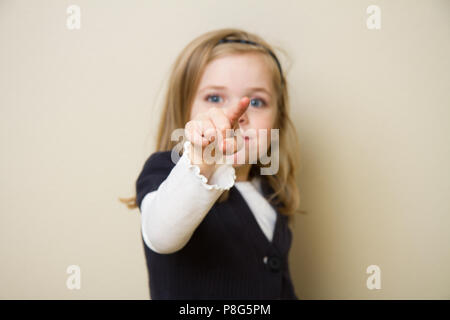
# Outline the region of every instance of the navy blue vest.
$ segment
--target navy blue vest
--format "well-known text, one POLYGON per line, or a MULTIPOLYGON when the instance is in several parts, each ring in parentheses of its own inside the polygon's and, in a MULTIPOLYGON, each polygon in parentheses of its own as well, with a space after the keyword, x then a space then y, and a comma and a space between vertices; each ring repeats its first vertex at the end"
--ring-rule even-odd
MULTIPOLYGON (((291 244, 292 236, 287 217, 278 211, 278 205, 271 205, 276 210, 277 216, 272 243, 267 239, 251 210, 237 188, 234 186, 230 189, 229 198, 222 203, 216 202, 199 225, 186 245, 176 252, 169 254, 158 254, 143 243, 148 270, 151 299, 294 299, 298 299, 293 287, 288 266, 288 254, 291 244)), ((171 159, 171 151, 154 152, 146 161, 136 183, 136 201, 140 209, 142 200, 147 193, 157 190, 159 186, 167 177, 175 165, 171 159)), ((261 176, 263 194, 268 195, 273 191, 265 178, 261 176)))

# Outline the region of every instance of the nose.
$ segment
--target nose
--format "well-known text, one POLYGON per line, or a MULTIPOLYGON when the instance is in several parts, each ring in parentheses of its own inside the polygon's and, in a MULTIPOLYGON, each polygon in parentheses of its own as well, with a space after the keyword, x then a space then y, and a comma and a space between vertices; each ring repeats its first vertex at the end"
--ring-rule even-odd
POLYGON ((241 125, 241 126, 249 122, 248 121, 247 111, 245 111, 243 115, 240 117, 238 121, 239 125, 241 125))

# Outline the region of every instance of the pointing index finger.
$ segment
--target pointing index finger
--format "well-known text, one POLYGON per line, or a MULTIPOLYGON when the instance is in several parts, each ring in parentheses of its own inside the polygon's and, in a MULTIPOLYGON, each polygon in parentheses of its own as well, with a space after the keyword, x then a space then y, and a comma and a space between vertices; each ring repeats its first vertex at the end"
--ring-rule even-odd
POLYGON ((233 106, 230 110, 225 110, 226 115, 230 121, 231 127, 234 128, 237 124, 238 119, 242 116, 248 107, 249 105, 250 99, 247 97, 242 97, 237 106, 233 106))

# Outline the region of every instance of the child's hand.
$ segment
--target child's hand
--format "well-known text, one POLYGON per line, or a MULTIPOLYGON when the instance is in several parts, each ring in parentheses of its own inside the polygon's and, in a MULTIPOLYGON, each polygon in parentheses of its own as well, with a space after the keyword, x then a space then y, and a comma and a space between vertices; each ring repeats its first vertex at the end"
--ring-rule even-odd
POLYGON ((238 139, 236 134, 231 137, 227 137, 226 133, 232 129, 237 129, 239 119, 249 106, 250 99, 247 97, 243 97, 236 106, 225 109, 213 107, 206 112, 198 114, 195 118, 188 122, 185 127, 185 136, 192 144, 191 153, 191 158, 192 164, 194 159, 202 159, 202 163, 195 163, 200 165, 202 173, 207 176, 214 171, 215 164, 208 164, 203 161, 203 151, 209 144, 213 142, 221 144, 218 149, 225 155, 229 155, 238 152, 243 146, 242 139, 238 139))

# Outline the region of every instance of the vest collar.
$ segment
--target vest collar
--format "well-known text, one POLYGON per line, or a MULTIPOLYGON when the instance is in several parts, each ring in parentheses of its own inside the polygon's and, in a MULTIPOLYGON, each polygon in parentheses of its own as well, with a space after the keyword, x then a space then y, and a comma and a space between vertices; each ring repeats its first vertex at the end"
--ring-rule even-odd
MULTIPOLYGON (((230 192, 229 196, 231 201, 236 202, 236 206, 241 209, 237 214, 243 225, 244 230, 246 230, 255 246, 263 255, 272 254, 278 254, 282 252, 280 247, 281 241, 282 221, 284 218, 279 211, 279 205, 270 204, 276 213, 276 219, 272 241, 268 239, 259 225, 253 213, 239 190, 234 186, 228 191, 230 192)), ((273 193, 273 190, 268 183, 267 179, 262 176, 261 183, 261 187, 263 194, 266 198, 269 194, 273 193)), ((278 201, 277 196, 274 201, 278 201)))

